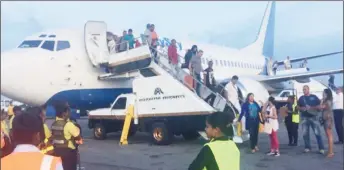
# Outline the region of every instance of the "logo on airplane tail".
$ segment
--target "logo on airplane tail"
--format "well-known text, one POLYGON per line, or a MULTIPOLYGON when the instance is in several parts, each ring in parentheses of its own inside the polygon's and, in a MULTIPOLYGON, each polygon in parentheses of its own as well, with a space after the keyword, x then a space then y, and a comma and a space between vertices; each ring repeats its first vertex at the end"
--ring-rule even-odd
POLYGON ((159 93, 159 95, 164 94, 162 90, 160 89, 162 88, 156 88, 154 92, 154 95, 158 95, 159 93))

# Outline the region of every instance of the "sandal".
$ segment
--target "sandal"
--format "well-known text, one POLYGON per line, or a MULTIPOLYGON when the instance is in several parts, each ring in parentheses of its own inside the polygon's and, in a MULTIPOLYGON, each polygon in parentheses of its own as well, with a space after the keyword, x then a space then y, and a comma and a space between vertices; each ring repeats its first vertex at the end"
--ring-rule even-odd
POLYGON ((256 151, 259 151, 259 149, 257 145, 255 148, 256 151))
POLYGON ((256 152, 255 148, 254 150, 253 148, 251 151, 252 154, 256 152))
POLYGON ((326 157, 328 158, 332 158, 334 155, 334 153, 328 153, 326 157))

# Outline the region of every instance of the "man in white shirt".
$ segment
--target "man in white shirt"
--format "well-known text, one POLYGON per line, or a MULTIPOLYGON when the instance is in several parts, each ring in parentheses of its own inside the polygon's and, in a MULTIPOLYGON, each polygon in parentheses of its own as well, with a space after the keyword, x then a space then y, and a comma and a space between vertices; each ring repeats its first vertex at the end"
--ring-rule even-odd
POLYGON ((284 62, 285 69, 288 70, 292 68, 290 61, 290 57, 288 55, 287 58, 284 62))
POLYGON ((239 102, 238 89, 236 85, 238 80, 238 76, 234 75, 229 83, 228 82, 225 88, 227 92, 227 100, 231 102, 238 111, 239 113, 237 113, 238 115, 241 111, 241 107, 239 102))
MULTIPOLYGON (((225 88, 227 93, 226 94, 227 100, 230 101, 234 106, 236 110, 237 108, 238 113, 235 114, 240 114, 241 112, 241 106, 239 100, 238 87, 236 85, 238 80, 238 76, 234 75, 231 79, 232 80, 228 83, 227 84, 225 88)), ((242 129, 244 132, 245 128, 245 117, 243 117, 242 120, 242 129)))
POLYGON ((342 122, 344 118, 343 105, 343 87, 340 87, 336 89, 336 95, 334 95, 333 111, 334 115, 335 126, 338 137, 338 141, 334 143, 336 144, 343 144, 344 140, 343 139, 343 127, 344 129, 342 122))

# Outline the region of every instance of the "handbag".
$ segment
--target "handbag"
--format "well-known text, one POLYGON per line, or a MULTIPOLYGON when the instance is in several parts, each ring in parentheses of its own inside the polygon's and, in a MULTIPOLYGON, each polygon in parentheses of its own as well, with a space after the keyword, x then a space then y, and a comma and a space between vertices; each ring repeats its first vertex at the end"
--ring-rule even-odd
POLYGON ((266 121, 264 125, 264 133, 271 134, 272 132, 272 128, 273 130, 272 125, 270 122, 266 121))

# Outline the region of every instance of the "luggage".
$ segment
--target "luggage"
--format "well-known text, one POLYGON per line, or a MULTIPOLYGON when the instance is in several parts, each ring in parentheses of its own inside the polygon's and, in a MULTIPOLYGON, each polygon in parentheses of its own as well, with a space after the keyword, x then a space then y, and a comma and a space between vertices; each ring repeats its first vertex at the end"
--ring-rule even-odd
POLYGON ((184 81, 187 87, 191 90, 193 90, 194 86, 193 80, 194 81, 192 76, 191 75, 187 75, 184 77, 184 81))

